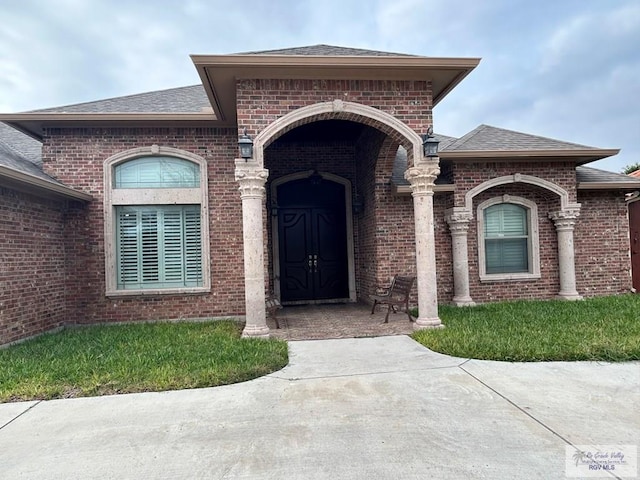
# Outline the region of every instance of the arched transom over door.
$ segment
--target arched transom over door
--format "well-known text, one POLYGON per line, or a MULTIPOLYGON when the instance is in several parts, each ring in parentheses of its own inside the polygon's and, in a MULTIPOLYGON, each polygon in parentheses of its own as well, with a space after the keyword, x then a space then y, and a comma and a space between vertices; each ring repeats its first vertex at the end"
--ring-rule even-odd
POLYGON ((280 295, 283 303, 315 303, 333 300, 347 300, 349 296, 349 283, 345 191, 345 185, 329 180, 316 173, 309 177, 290 181, 277 186, 278 216, 278 240, 280 283, 280 295))

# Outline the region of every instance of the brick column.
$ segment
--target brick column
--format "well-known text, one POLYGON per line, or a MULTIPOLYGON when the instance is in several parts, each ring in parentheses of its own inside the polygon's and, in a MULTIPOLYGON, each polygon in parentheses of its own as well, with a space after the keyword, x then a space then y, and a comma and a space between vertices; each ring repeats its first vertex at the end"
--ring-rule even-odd
POLYGON ((446 218, 450 231, 452 239, 452 252, 454 291, 453 303, 457 306, 471 306, 475 305, 470 295, 469 278, 468 244, 467 242, 469 223, 472 217, 471 213, 463 207, 453 207, 447 211, 446 218))
POLYGON ((414 325, 415 329, 434 328, 444 327, 438 315, 436 263, 433 203, 433 193, 434 182, 439 172, 438 160, 432 161, 422 160, 405 172, 405 177, 411 186, 414 208, 416 255, 416 263, 419 315, 414 325))
POLYGON ((554 212, 549 213, 549 218, 554 221, 557 233, 558 241, 559 274, 560 286, 559 297, 568 300, 579 300, 583 298, 578 294, 576 287, 575 264, 575 257, 573 233, 575 224, 580 211, 580 205, 576 204, 569 208, 554 212))
POLYGON ((239 184, 242 202, 244 257, 246 324, 242 334, 246 337, 268 337, 269 329, 266 323, 265 294, 264 247, 262 206, 265 195, 265 184, 268 177, 268 170, 264 169, 254 160, 236 159, 235 179, 239 184))

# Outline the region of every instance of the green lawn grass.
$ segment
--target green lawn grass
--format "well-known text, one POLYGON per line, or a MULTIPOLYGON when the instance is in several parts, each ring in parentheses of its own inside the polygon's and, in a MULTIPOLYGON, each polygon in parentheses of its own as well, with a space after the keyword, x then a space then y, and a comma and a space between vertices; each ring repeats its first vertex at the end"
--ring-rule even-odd
POLYGON ((288 363, 287 342, 271 339, 240 339, 240 324, 230 321, 196 323, 153 323, 69 328, 55 333, 46 334, 25 342, 0 350, 0 402, 60 398, 206 387, 246 381, 280 369, 288 363))
POLYGON ((640 360, 640 295, 629 294, 616 296, 594 298, 573 302, 559 300, 547 301, 521 301, 487 304, 474 307, 463 307, 441 306, 439 310, 440 317, 445 325, 445 329, 417 331, 412 335, 414 339, 434 351, 464 358, 510 361, 567 361, 586 360, 621 361, 640 360))

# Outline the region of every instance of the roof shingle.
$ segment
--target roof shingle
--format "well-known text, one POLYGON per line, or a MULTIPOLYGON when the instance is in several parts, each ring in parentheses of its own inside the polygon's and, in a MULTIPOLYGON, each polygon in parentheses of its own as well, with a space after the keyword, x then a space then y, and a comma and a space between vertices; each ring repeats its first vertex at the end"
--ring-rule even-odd
POLYGON ((543 137, 485 125, 480 126, 440 150, 455 151, 496 151, 561 150, 575 150, 596 149, 592 147, 543 137))
POLYGON ((202 84, 193 86, 181 87, 113 98, 95 101, 30 111, 24 113, 200 113, 212 108, 202 84))
POLYGON ((316 45, 281 49, 260 51, 244 52, 239 53, 236 55, 291 55, 324 56, 392 56, 415 57, 415 55, 380 51, 356 48, 351 48, 322 44, 316 45))

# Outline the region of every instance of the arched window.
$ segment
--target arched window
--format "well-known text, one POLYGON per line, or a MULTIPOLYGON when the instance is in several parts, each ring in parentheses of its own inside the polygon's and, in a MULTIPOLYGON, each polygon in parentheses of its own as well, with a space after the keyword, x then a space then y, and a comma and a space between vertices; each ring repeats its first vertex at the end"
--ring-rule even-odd
POLYGON ((504 195, 485 201, 478 208, 478 246, 480 262, 480 276, 482 280, 502 280, 532 278, 540 277, 537 217, 537 206, 532 202, 523 198, 504 195))
POLYGON ((208 290, 210 284, 208 272, 208 235, 206 207, 206 163, 200 157, 172 149, 156 147, 151 155, 139 156, 146 149, 136 149, 129 159, 126 153, 111 158, 105 162, 105 212, 107 291, 108 295, 190 292, 208 290))

